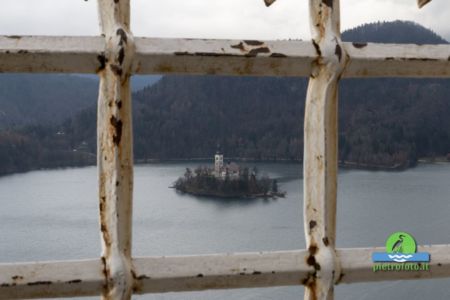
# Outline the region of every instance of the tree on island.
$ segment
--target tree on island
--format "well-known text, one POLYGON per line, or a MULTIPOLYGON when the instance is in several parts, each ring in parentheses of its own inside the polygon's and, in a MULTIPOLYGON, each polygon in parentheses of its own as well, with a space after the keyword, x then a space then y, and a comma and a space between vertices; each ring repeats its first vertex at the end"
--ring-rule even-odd
POLYGON ((193 172, 187 167, 183 177, 180 177, 174 184, 174 188, 180 192, 203 196, 211 196, 231 198, 250 197, 285 197, 285 192, 279 192, 277 180, 270 179, 267 175, 260 178, 257 177, 257 169, 253 168, 252 172, 246 167, 239 170, 239 176, 235 177, 231 177, 227 172, 223 178, 215 176, 213 170, 206 167, 197 167, 193 172))

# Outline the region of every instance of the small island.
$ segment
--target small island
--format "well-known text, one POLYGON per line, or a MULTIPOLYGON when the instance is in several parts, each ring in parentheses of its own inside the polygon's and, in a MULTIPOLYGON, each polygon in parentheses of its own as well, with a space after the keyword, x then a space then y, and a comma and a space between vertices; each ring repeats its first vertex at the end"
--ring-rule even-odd
POLYGON ((286 193, 278 190, 278 183, 276 179, 271 179, 267 176, 258 177, 258 172, 256 168, 250 170, 246 167, 242 168, 234 162, 228 163, 224 165, 223 160, 223 155, 218 152, 214 158, 214 167, 198 166, 192 173, 191 169, 187 168, 184 175, 175 182, 173 187, 178 191, 182 193, 186 193, 198 196, 208 196, 226 198, 256 198, 260 197, 267 198, 273 198, 284 197, 286 193))

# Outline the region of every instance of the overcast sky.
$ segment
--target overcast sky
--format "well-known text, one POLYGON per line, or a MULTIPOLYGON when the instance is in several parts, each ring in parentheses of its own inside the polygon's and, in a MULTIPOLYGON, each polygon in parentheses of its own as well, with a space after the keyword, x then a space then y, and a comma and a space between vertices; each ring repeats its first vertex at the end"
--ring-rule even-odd
MULTIPOLYGON (((213 38, 292 39, 310 39, 307 9, 308 0, 278 0, 269 8, 265 7, 263 0, 132 0, 132 31, 136 36, 163 37, 213 38)), ((97 5, 95 0, 1 0, 2 5, 0 11, 0 34, 35 35, 98 35, 97 5)), ((450 0, 434 0, 422 9, 417 8, 416 0, 341 0, 341 22, 343 30, 368 22, 387 20, 411 20, 428 27, 450 41, 450 0)))

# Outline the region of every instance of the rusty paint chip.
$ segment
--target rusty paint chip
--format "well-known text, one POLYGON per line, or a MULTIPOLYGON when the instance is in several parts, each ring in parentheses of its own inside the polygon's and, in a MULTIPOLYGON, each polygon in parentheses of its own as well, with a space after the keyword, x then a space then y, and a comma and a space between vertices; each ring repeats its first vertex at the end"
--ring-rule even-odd
POLYGON ((106 65, 107 61, 106 57, 105 56, 103 52, 102 54, 101 54, 97 56, 97 60, 99 61, 100 65, 98 69, 96 70, 99 71, 100 71, 104 69, 106 65))
POLYGON ((246 51, 245 50, 244 46, 242 42, 239 42, 241 43, 234 45, 229 46, 234 49, 238 49, 242 51, 246 51))
POLYGON ((125 31, 121 28, 119 28, 118 30, 117 28, 116 34, 121 37, 120 38, 119 45, 121 45, 121 46, 125 43, 127 43, 127 35, 125 31))
POLYGON ((106 280, 107 282, 109 278, 109 270, 107 266, 106 259, 103 255, 101 258, 101 259, 103 267, 103 270, 102 271, 104 276, 106 280))
POLYGON ((226 53, 220 53, 204 52, 195 52, 195 54, 193 55, 197 56, 214 57, 236 56, 237 55, 226 53))
POLYGON ((345 274, 341 272, 337 281, 337 283, 340 283, 345 275, 345 274))
POLYGON ((113 136, 113 143, 117 145, 119 145, 121 140, 123 124, 123 122, 115 117, 116 116, 112 116, 110 119, 110 124, 114 127, 115 131, 115 133, 113 136))
POLYGON ((261 48, 257 48, 250 50, 246 56, 251 57, 257 56, 258 54, 265 53, 270 53, 270 49, 267 47, 259 47, 261 48))
POLYGON ((322 240, 325 246, 328 246, 329 245, 329 241, 328 237, 324 237, 322 240))
POLYGON ((315 49, 318 56, 321 57, 322 55, 319 44, 316 43, 314 39, 313 38, 312 43, 315 49))
POLYGON ((266 7, 268 7, 273 4, 276 0, 264 0, 266 7))
POLYGON ((360 49, 366 47, 367 45, 367 43, 360 43, 354 42, 352 43, 353 47, 360 49))
POLYGON ((322 3, 329 7, 329 8, 333 8, 333 0, 322 0, 322 3))
POLYGON ((260 41, 254 40, 244 40, 244 43, 248 44, 246 45, 255 46, 262 46, 264 43, 260 41))
POLYGON ((278 58, 286 58, 287 56, 287 55, 280 53, 273 53, 269 56, 271 57, 278 58))
POLYGON ((333 8, 333 0, 322 0, 322 3, 328 6, 328 7, 333 8))
POLYGON ((122 77, 122 68, 119 66, 112 64, 111 63, 110 68, 113 72, 116 75, 120 77, 121 75, 122 77))
POLYGON ((260 275, 263 274, 259 271, 255 271, 251 274, 256 275, 260 275))
POLYGON ((307 277, 302 280, 301 283, 310 289, 313 293, 313 295, 312 295, 314 300, 317 300, 317 296, 315 295, 316 285, 316 280, 317 276, 316 273, 309 273, 307 277))
POLYGON ((191 53, 184 51, 186 52, 174 52, 174 55, 179 56, 196 56, 215 57, 219 57, 238 56, 233 54, 227 53, 223 53, 205 52, 199 52, 191 53))
POLYGON ((314 267, 315 270, 317 271, 321 269, 320 265, 318 264, 315 258, 315 256, 311 255, 309 255, 306 260, 307 264, 314 267))
POLYGON ((316 227, 317 223, 315 220, 311 220, 309 223, 309 227, 310 231, 315 227, 316 227))
POLYGON ((407 60, 412 61, 438 61, 438 59, 426 58, 407 58, 407 60))
POLYGON ((315 255, 317 253, 318 249, 318 248, 315 244, 311 244, 313 245, 309 246, 308 250, 310 254, 311 255, 315 255))
POLYGON ((26 284, 29 286, 40 285, 50 285, 53 283, 50 281, 38 281, 34 282, 30 282, 26 284))
POLYGON ((124 60, 125 54, 125 49, 122 47, 121 47, 118 54, 118 61, 121 66, 124 60))
POLYGON ((339 44, 337 44, 335 48, 335 55, 337 55, 339 61, 341 61, 342 55, 342 50, 339 44))
POLYGON ((73 284, 80 283, 83 281, 80 279, 77 279, 73 280, 67 281, 68 284, 73 284))
POLYGON ((418 0, 418 4, 419 8, 421 8, 433 0, 418 0))
POLYGON ((181 52, 174 52, 174 55, 179 56, 191 55, 189 52, 185 51, 181 52))
POLYGON ((200 278, 203 277, 204 277, 204 275, 200 273, 200 275, 199 273, 196 277, 200 278))

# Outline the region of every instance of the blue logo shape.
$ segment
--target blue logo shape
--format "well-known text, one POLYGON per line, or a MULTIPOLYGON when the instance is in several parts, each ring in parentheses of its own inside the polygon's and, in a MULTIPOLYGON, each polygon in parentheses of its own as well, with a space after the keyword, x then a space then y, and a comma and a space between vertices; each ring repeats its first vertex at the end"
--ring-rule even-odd
POLYGON ((372 253, 372 258, 373 262, 391 262, 395 263, 416 262, 430 262, 430 254, 426 252, 417 252, 417 248, 415 240, 411 235, 405 232, 395 232, 389 236, 386 242, 386 252, 376 252, 372 253))

